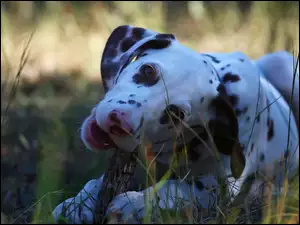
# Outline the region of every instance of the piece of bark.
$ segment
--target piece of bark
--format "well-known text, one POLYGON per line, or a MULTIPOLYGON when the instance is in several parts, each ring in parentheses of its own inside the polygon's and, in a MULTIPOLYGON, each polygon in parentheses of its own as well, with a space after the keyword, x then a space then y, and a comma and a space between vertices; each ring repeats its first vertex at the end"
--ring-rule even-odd
POLYGON ((123 193, 128 191, 133 175, 134 175, 137 162, 136 159, 137 155, 137 151, 129 152, 125 152, 118 149, 114 151, 109 162, 109 165, 104 175, 103 183, 99 191, 97 200, 96 205, 94 219, 94 224, 104 224, 106 220, 105 214, 107 209, 107 207, 116 195, 123 193))

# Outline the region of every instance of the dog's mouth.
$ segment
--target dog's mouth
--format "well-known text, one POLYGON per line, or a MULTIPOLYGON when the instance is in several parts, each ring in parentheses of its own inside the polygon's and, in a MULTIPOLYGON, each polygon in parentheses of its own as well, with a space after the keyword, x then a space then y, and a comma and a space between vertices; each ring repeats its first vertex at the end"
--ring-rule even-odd
POLYGON ((142 116, 139 126, 133 132, 129 126, 121 127, 117 125, 113 125, 110 129, 108 133, 99 126, 94 116, 92 114, 82 128, 82 133, 81 137, 86 146, 92 150, 96 150, 96 151, 120 148, 121 146, 126 148, 127 147, 122 145, 126 143, 126 140, 130 142, 129 139, 135 140, 133 144, 137 141, 134 137, 137 136, 139 137, 138 133, 142 127, 144 119, 142 116), (110 134, 114 136, 112 138, 110 134))
POLYGON ((105 150, 113 148, 116 148, 116 146, 112 139, 111 138, 108 133, 107 133, 102 129, 98 125, 95 119, 96 118, 93 118, 89 119, 84 129, 83 139, 85 139, 85 140, 91 149, 96 150, 105 150))

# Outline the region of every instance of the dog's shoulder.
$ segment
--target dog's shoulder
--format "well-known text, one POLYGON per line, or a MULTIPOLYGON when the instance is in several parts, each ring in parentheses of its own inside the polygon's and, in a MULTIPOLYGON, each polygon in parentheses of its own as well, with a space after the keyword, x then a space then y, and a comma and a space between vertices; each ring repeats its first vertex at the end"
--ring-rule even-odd
POLYGON ((205 57, 212 63, 216 70, 218 74, 219 78, 221 82, 224 86, 230 101, 232 105, 235 110, 238 117, 243 120, 250 120, 248 114, 255 114, 254 110, 255 104, 258 100, 260 84, 260 79, 261 73, 257 66, 253 62, 248 56, 241 52, 234 52, 230 53, 206 53, 202 55, 205 57))

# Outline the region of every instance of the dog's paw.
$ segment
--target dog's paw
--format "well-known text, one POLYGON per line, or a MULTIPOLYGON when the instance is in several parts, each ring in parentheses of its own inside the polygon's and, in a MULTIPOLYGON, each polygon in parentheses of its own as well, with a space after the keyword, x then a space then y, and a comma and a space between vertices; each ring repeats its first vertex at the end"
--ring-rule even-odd
POLYGON ((53 210, 52 214, 55 220, 55 221, 59 222, 61 220, 66 220, 71 223, 77 224, 88 223, 93 223, 93 218, 97 197, 99 191, 103 181, 103 175, 98 180, 94 179, 89 181, 79 193, 74 197, 68 199, 61 203, 53 210))
POLYGON ((109 205, 106 214, 109 223, 140 223, 142 220, 144 216, 145 203, 144 198, 144 193, 140 192, 131 191, 117 195, 109 205))

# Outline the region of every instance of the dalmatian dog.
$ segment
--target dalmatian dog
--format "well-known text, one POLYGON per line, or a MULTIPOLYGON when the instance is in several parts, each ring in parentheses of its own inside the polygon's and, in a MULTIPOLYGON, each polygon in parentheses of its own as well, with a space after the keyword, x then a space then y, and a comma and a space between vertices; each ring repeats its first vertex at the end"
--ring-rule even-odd
MULTIPOLYGON (((160 182, 140 192, 132 191, 116 196, 108 207, 107 214, 117 212, 119 220, 135 222, 140 221, 131 215, 144 216, 147 203, 151 202, 163 208, 172 209, 177 205, 171 200, 177 197, 185 203, 194 202, 204 208, 208 208, 218 195, 217 176, 235 183, 236 189, 232 192, 233 199, 238 195, 249 176, 258 172, 264 177, 274 178, 277 172, 281 173, 286 169, 279 167, 284 160, 288 172, 298 168, 299 154, 297 121, 299 121, 299 71, 294 79, 294 57, 285 51, 268 54, 257 60, 251 60, 242 52, 224 53, 199 53, 183 45, 171 34, 162 34, 146 29, 125 25, 115 29, 108 39, 101 59, 101 71, 105 94, 104 98, 92 109, 90 114, 82 124, 81 137, 87 148, 94 151, 104 151, 115 147, 130 152, 146 143, 151 143, 151 150, 155 155, 156 162, 163 167, 170 168, 176 160, 177 167, 172 168, 175 174, 166 181, 160 182), (148 201, 144 197, 154 195, 158 195, 158 200, 148 201), (195 182, 188 181, 187 176, 195 177, 195 182)), ((76 197, 69 199, 57 206, 53 213, 56 219, 60 215, 65 205, 69 205, 70 214, 68 218, 74 223, 92 223, 97 193, 102 183, 103 176, 96 180, 91 180, 76 197), (76 205, 83 201, 85 206, 77 210, 76 205)))

